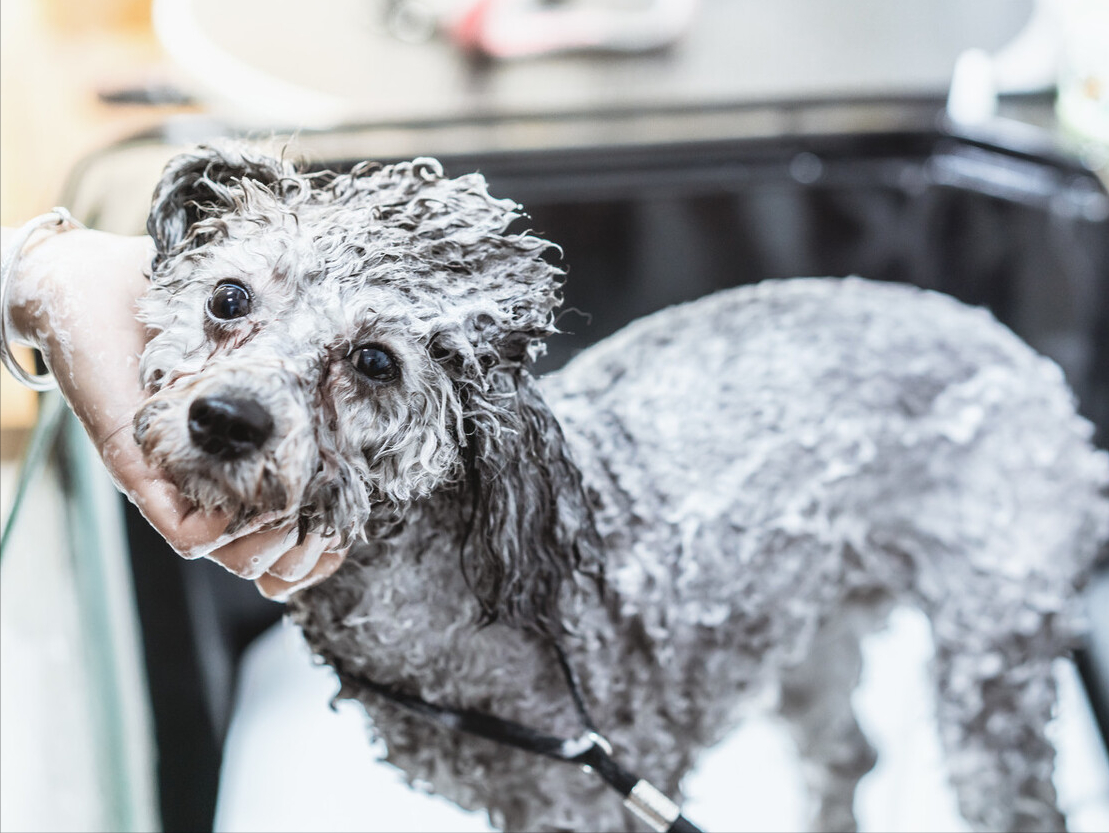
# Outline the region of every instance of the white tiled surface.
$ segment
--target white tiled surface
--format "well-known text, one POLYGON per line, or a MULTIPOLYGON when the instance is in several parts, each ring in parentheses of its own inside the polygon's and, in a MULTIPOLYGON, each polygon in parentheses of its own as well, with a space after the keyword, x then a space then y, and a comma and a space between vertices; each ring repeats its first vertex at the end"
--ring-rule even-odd
POLYGON ((327 705, 339 687, 330 669, 314 665, 303 640, 295 627, 280 622, 258 638, 244 657, 233 718, 225 748, 215 826, 216 831, 389 831, 397 833, 432 833, 436 831, 489 831, 490 827, 483 815, 463 812, 453 804, 408 789, 397 770, 377 762, 378 750, 368 744, 361 707, 345 700, 332 712, 327 705))
MULTIPOLYGON (((292 627, 281 625, 262 636, 245 657, 236 711, 226 747, 216 831, 301 830, 488 831, 485 819, 409 789, 395 770, 376 761, 375 751, 365 740, 362 715, 357 705, 343 701, 333 713, 327 706, 338 685, 328 669, 313 665, 302 639, 292 627)), ((880 763, 862 782, 855 804, 862 830, 882 831, 966 831, 966 825, 956 814, 953 795, 944 782, 938 738, 932 724, 925 664, 932 648, 926 621, 912 610, 897 609, 888 629, 869 638, 864 646, 864 679, 856 695, 856 707, 866 732, 879 750, 880 763)), ((687 782, 685 813, 709 831, 797 831, 805 828, 806 808, 795 754, 784 728, 772 719, 753 719, 705 756, 687 782)), ((1054 732, 1059 753, 1056 783, 1073 832, 1109 830, 1109 765, 1073 667, 1059 663, 1061 702, 1054 732)))

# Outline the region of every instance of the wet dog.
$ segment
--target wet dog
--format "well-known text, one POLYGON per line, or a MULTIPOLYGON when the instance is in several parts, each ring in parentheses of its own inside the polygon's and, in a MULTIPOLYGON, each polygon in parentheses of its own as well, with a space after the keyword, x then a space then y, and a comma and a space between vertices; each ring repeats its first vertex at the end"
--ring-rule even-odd
MULTIPOLYGON (((851 829, 853 788, 875 759, 849 708, 860 665, 858 641, 897 602, 918 606, 933 623, 938 716, 951 776, 965 817, 988 830, 1062 828, 1052 785, 1053 750, 1044 733, 1055 701, 1051 664, 1075 638, 1075 597, 1109 533, 1109 460, 1090 445, 1091 426, 1078 416, 1061 372, 983 311, 917 288, 851 279, 798 279, 733 289, 641 319, 542 379, 528 369, 555 329, 561 279, 548 242, 513 227, 520 207, 490 196, 480 175, 448 179, 433 159, 320 176, 242 148, 202 148, 171 161, 156 191, 149 227, 158 249, 142 314, 153 333, 141 365, 151 397, 134 422, 139 446, 199 507, 224 509, 240 524, 265 513, 355 546, 335 576, 290 598, 289 611, 323 661, 431 703, 482 711, 570 738, 583 731, 552 646, 567 656, 592 716, 621 762, 675 797, 695 757, 730 731, 746 698, 772 690, 805 755, 820 829, 851 829)), ((416 784, 490 813, 493 823, 511 829, 625 830, 634 824, 615 793, 579 769, 437 726, 350 680, 340 695, 362 700, 394 763, 416 784)))

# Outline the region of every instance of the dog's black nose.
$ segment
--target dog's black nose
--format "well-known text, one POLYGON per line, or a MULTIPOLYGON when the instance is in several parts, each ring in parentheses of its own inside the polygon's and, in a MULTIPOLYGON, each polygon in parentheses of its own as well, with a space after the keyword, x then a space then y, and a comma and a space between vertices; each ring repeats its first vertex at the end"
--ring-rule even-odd
POLYGON ((272 434, 274 425, 272 417, 264 407, 254 400, 214 396, 197 399, 190 406, 188 416, 188 430, 194 444, 207 453, 224 460, 237 459, 258 450, 272 434))

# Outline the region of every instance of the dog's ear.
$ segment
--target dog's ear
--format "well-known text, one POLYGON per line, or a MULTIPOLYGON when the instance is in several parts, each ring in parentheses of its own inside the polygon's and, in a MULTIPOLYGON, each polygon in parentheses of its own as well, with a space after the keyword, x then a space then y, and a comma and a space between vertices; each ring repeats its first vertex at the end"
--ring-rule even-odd
POLYGON ((470 345, 469 354, 479 363, 481 375, 494 370, 513 372, 524 370, 545 352, 547 338, 559 332, 555 323, 555 312, 562 302, 561 288, 564 271, 544 256, 549 251, 558 250, 556 246, 529 233, 497 233, 484 236, 476 247, 481 249, 468 264, 473 274, 472 280, 477 289, 461 322, 461 331, 470 345))
POLYGON ((592 507, 558 421, 540 395, 532 375, 522 370, 504 375, 504 390, 471 410, 465 421, 469 435, 466 450, 468 503, 467 531, 461 553, 463 572, 481 605, 484 622, 497 621, 553 637, 565 630, 560 608, 563 585, 577 572, 599 580, 603 567, 600 539, 595 526, 592 507))
POLYGON ((156 243, 158 260, 205 241, 207 235, 195 233, 194 228, 199 221, 221 214, 241 201, 243 180, 250 180, 268 189, 295 172, 291 164, 238 146, 201 146, 194 150, 174 157, 167 165, 155 189, 146 229, 156 243))
POLYGON ((451 318, 461 318, 462 331, 473 348, 469 351, 485 371, 495 366, 520 368, 542 353, 544 340, 555 333, 555 311, 560 305, 563 270, 557 263, 560 247, 529 231, 516 228, 528 216, 514 200, 492 197, 485 178, 477 172, 448 178, 437 160, 422 158, 377 169, 368 164, 357 166, 351 174, 337 177, 327 189, 333 200, 347 202, 364 201, 372 220, 367 230, 375 257, 365 268, 366 279, 379 284, 396 283, 407 297, 423 296, 430 309, 442 309, 444 296, 459 299, 451 318))

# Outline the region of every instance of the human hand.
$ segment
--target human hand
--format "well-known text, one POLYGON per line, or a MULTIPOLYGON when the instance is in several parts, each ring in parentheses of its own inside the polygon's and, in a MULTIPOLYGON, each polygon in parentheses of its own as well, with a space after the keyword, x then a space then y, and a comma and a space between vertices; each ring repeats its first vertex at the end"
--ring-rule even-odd
POLYGON ((154 248, 149 237, 127 237, 83 229, 60 233, 36 233, 26 245, 8 291, 10 319, 15 339, 40 348, 61 392, 82 423, 114 481, 170 545, 184 558, 208 557, 242 578, 253 579, 264 596, 283 601, 292 593, 325 579, 339 567, 347 551, 329 551, 333 541, 309 534, 298 546, 295 522, 266 515, 228 536, 228 517, 219 512, 198 512, 162 473, 146 464, 132 434, 133 417, 148 395, 140 385, 138 363, 148 335, 136 317, 136 300, 145 292, 154 248))

